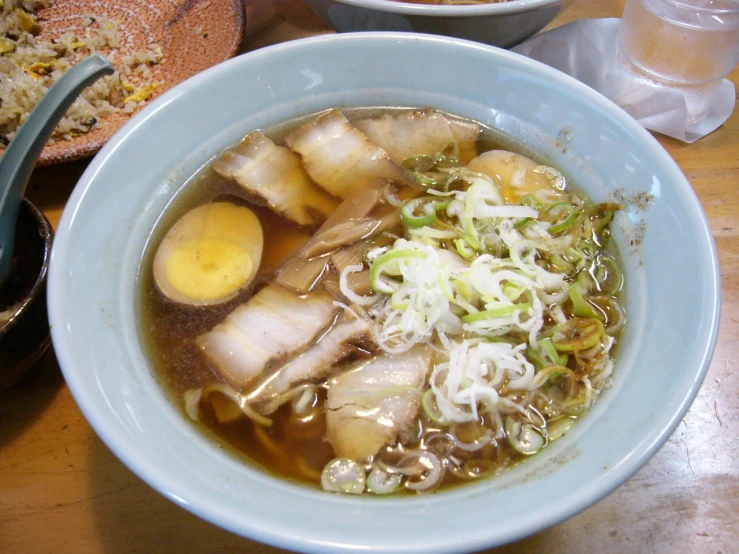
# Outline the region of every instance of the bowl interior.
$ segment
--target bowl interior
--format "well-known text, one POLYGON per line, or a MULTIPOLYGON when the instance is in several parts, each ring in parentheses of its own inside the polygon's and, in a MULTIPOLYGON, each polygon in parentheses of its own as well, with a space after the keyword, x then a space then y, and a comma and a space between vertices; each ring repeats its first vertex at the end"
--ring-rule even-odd
POLYGON ((283 547, 312 551, 339 551, 351 547, 391 552, 461 552, 511 541, 559 522, 603 497, 636 471, 670 435, 694 398, 708 365, 716 335, 720 292, 715 248, 704 215, 690 185, 669 156, 648 133, 614 105, 569 77, 515 54, 469 42, 415 34, 369 33, 331 36, 292 42, 244 55, 198 75, 157 100, 132 121, 98 154, 75 190, 62 219, 52 257, 49 304, 54 343, 67 381, 84 414, 113 451, 137 474, 176 503, 229 530, 283 547), (148 238, 162 212, 189 176, 219 152, 256 128, 327 108, 356 106, 431 106, 487 124, 566 173, 597 202, 615 198, 627 206, 616 218, 614 234, 626 268, 628 325, 623 335, 612 386, 579 425, 552 447, 496 479, 428 496, 387 499, 338 497, 278 480, 225 454, 182 419, 158 385, 139 342, 136 275, 148 238))

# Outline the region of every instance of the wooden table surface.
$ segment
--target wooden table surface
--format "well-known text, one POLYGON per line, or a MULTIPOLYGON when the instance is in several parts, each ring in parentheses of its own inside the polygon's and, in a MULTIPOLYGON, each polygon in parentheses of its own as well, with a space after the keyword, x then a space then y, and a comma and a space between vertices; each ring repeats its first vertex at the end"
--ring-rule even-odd
MULTIPOLYGON (((737 342, 739 323, 739 116, 736 112, 720 129, 690 146, 662 136, 659 140, 687 175, 707 212, 718 247, 722 269, 723 301, 719 339, 709 373, 690 411, 668 442, 642 470, 607 498, 564 523, 522 541, 488 552, 563 553, 739 553, 739 346, 737 342)), ((86 552, 234 552, 272 554, 284 551, 239 538, 197 518, 164 498, 136 477, 108 450, 84 419, 65 384, 53 352, 49 351, 24 380, 0 396, 0 553, 86 552)), ((243 51, 305 36, 332 32, 297 0, 273 0, 270 10, 262 11, 267 2, 256 1, 256 18, 251 19, 243 51)), ((88 162, 82 161, 36 170, 27 193, 56 226, 67 198, 88 162)), ((620 16, 624 2, 617 0, 574 0, 567 11, 554 22, 554 26, 580 18, 620 16)))

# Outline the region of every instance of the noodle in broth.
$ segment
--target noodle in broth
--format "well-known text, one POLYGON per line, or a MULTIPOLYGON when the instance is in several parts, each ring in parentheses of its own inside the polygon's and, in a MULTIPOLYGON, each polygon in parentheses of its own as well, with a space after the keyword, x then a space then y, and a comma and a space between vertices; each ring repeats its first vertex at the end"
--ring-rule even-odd
POLYGON ((621 302, 623 279, 609 233, 609 223, 620 206, 612 203, 594 204, 571 188, 561 172, 500 148, 489 129, 434 111, 383 110, 346 112, 349 120, 335 110, 253 135, 194 177, 163 219, 154 246, 181 215, 196 206, 226 202, 252 210, 260 223, 265 242, 254 278, 230 298, 214 305, 185 305, 165 297, 153 274, 153 247, 142 266, 142 330, 154 367, 185 413, 252 461, 274 474, 336 492, 384 494, 428 491, 499 474, 561 437, 593 404, 608 385, 613 367, 612 352, 626 318, 621 302), (307 168, 308 186, 323 189, 308 208, 256 188, 254 168, 243 163, 267 144, 270 155, 293 156, 307 168), (323 126, 347 129, 388 158, 375 167, 380 175, 353 174, 350 179, 312 159, 316 137, 326 137, 323 126), (429 135, 420 140, 402 138, 403 124, 413 124, 429 135), (254 328, 279 329, 279 353, 271 351, 275 333, 252 336, 254 328), (455 139, 444 143, 436 134, 444 123, 455 139), (261 362, 233 361, 242 350, 261 362), (356 213, 331 221, 349 205, 356 213), (297 224, 298 218, 316 218, 311 224, 297 224), (420 148, 411 156, 402 148, 420 148))

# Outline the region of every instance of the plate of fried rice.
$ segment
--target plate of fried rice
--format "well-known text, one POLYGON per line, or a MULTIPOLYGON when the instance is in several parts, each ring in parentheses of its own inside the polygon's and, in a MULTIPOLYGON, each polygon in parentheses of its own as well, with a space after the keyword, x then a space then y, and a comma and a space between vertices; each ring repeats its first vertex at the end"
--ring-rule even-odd
POLYGON ((102 78, 83 92, 63 117, 40 156, 39 165, 48 165, 91 156, 136 112, 154 98, 186 79, 233 56, 238 50, 244 31, 243 7, 240 0, 0 0, 0 155, 38 102, 60 76, 72 66, 93 53, 103 53, 117 69, 113 75, 102 78))

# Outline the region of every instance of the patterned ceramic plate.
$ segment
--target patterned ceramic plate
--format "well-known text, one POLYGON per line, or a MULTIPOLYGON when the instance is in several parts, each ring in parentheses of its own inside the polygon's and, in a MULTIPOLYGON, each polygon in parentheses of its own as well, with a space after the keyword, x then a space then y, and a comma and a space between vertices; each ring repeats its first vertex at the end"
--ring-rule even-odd
MULTIPOLYGON (((41 37, 50 39, 72 30, 82 30, 85 18, 91 14, 119 21, 124 45, 127 51, 145 50, 148 43, 155 42, 160 45, 163 55, 161 62, 151 68, 152 79, 160 84, 149 101, 190 77, 233 56, 238 50, 243 35, 244 25, 242 0, 57 0, 37 14, 44 21, 41 37)), ((74 160, 95 154, 116 131, 127 121, 130 115, 119 112, 106 117, 89 133, 48 145, 43 151, 38 165, 47 165, 74 160)))

